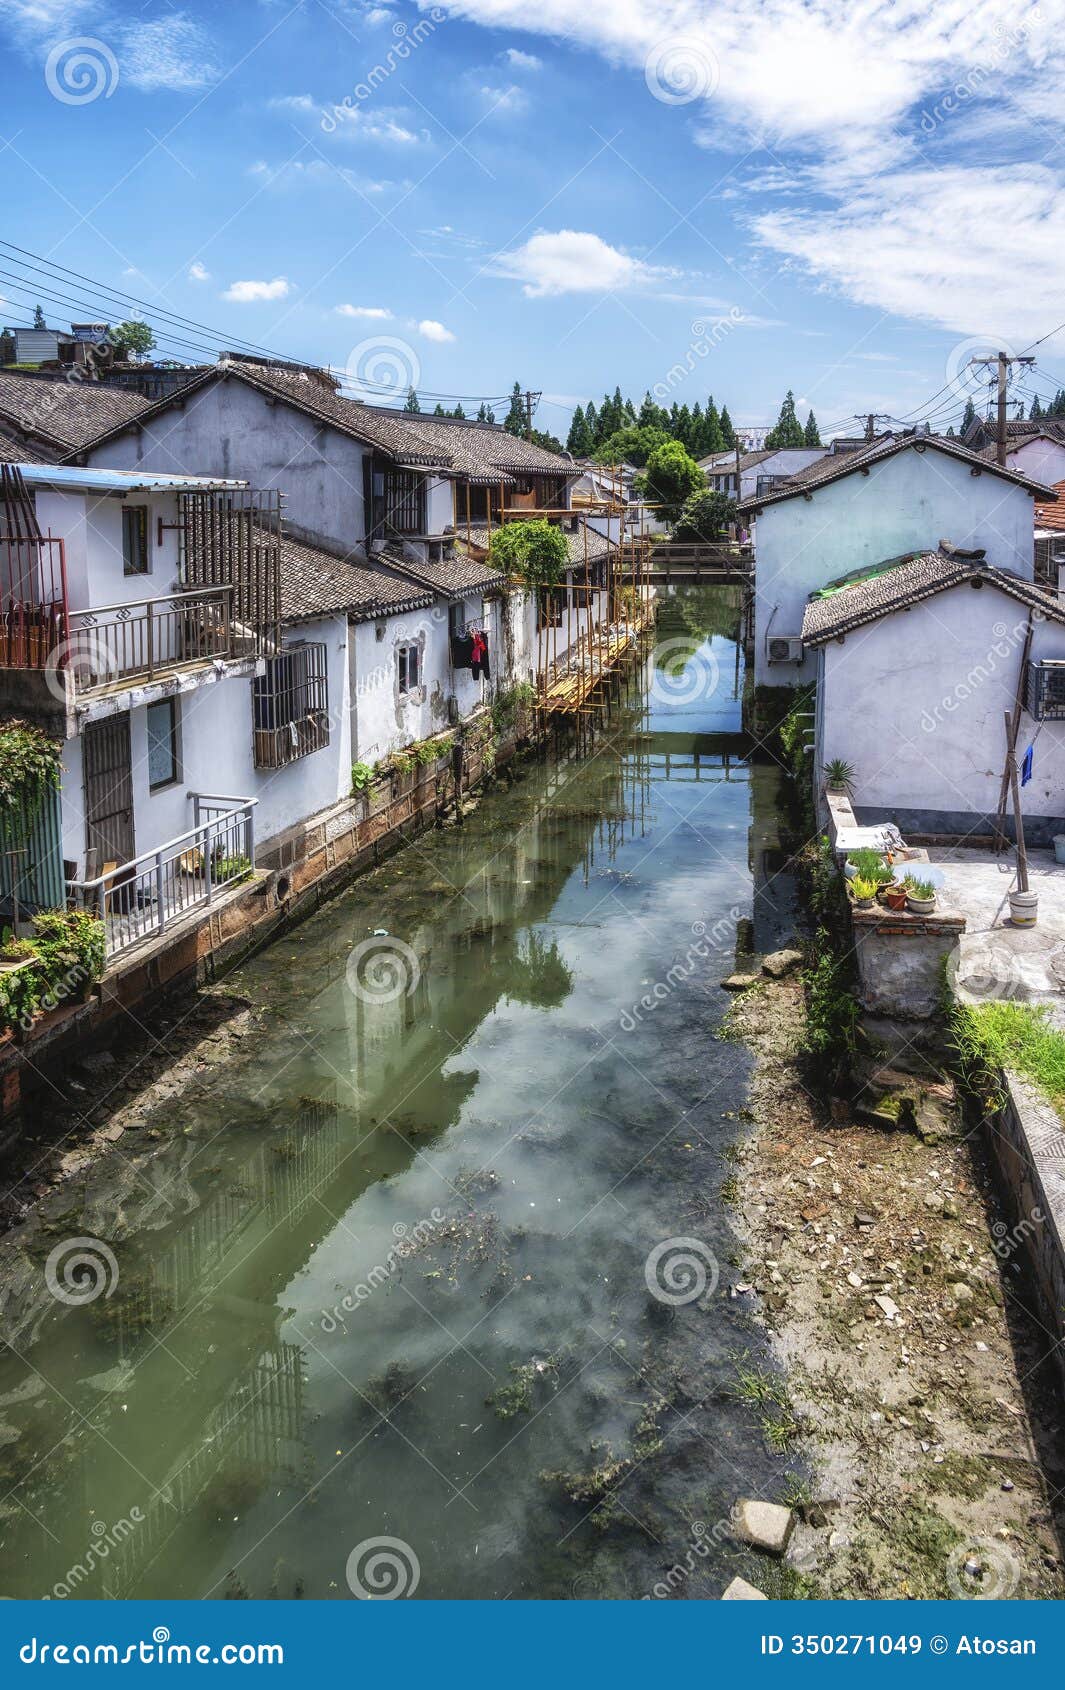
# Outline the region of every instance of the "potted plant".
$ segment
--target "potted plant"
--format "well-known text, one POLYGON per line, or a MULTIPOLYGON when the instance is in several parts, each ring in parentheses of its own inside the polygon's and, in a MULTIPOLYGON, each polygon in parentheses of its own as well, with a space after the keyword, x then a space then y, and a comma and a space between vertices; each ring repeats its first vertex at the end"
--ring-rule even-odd
POLYGON ((853 785, 856 775, 854 767, 844 759, 834 757, 824 767, 825 790, 830 793, 842 795, 851 798, 853 794, 853 785))
POLYGON ((856 907, 860 909, 870 909, 874 906, 877 890, 877 882, 871 878, 867 879, 859 875, 851 883, 851 889, 856 907))
POLYGON ((887 908, 896 911, 901 911, 907 909, 908 893, 906 886, 901 882, 893 879, 890 883, 886 883, 881 886, 880 893, 882 901, 887 908))
POLYGON ((908 909, 914 914, 927 915, 933 912, 936 902, 936 887, 931 881, 923 881, 909 874, 903 882, 906 889, 908 909))
POLYGON ((29 940, 16 938, 10 927, 5 927, 0 936, 0 972, 12 972, 25 966, 37 957, 36 949, 29 940))

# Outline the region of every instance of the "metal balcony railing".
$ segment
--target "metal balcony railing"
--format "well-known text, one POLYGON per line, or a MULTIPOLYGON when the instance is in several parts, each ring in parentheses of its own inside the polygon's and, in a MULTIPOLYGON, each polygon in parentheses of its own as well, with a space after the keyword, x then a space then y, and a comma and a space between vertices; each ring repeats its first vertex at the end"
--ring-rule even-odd
POLYGON ((254 837, 253 812, 257 799, 189 793, 194 806, 194 826, 170 841, 86 882, 67 882, 68 893, 79 905, 99 915, 105 926, 107 955, 110 960, 143 941, 161 935, 172 924, 196 908, 210 904, 217 893, 247 877, 254 868, 254 837))
POLYGON ((230 612, 231 587, 221 586, 206 590, 180 591, 168 596, 70 612, 65 664, 73 676, 76 692, 84 693, 128 680, 145 680, 208 660, 240 656, 240 643, 235 638, 230 612))
POLYGON ((55 664, 62 655, 67 634, 66 588, 63 541, 55 537, 32 535, 24 537, 0 537, 0 668, 43 669, 55 664))

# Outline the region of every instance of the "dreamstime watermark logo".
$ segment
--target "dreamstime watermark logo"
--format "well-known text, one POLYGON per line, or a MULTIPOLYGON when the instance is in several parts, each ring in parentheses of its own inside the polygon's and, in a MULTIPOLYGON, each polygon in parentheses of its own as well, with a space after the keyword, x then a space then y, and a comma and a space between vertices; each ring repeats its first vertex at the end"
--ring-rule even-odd
POLYGON ((710 322, 696 318, 691 325, 691 340, 683 358, 670 368, 663 379, 654 384, 653 393, 657 399, 664 400, 690 377, 701 362, 708 358, 729 334, 746 319, 741 307, 732 305, 726 315, 710 322))
POLYGON ((706 962, 734 938, 744 911, 734 906, 708 930, 705 922, 698 920, 692 924, 693 941, 687 948, 684 958, 672 965, 665 975, 629 1009, 622 1011, 619 1021, 621 1032, 632 1032, 642 1022, 644 1012, 651 1013, 676 990, 691 980, 701 964, 706 962))
POLYGON ((720 82, 720 62, 704 40, 690 36, 679 36, 664 39, 651 48, 645 60, 645 80, 648 90, 657 101, 668 105, 679 106, 689 104, 699 99, 712 97, 720 82))
POLYGON ((101 1520, 94 1521, 91 1527, 91 1541, 80 1559, 67 1569, 64 1578, 56 1582, 41 1600, 64 1600, 75 1594, 78 1590, 109 1557, 112 1550, 118 1550, 132 1534, 136 1526, 144 1522, 145 1516, 138 1506, 132 1506, 128 1518, 123 1518, 111 1525, 101 1520))
POLYGON ((357 105, 368 100, 435 31, 448 15, 437 6, 411 26, 400 18, 391 25, 395 43, 384 56, 340 103, 323 110, 320 127, 327 133, 333 133, 341 123, 352 121, 357 105))
POLYGON ((992 1225, 992 1249, 999 1261, 1007 1261, 1032 1238, 1037 1236, 1046 1219, 1045 1212, 1037 1205, 1011 1228, 1001 1220, 992 1225))
POLYGON ((406 1259, 415 1255, 431 1240, 436 1230, 447 1219, 444 1211, 434 1207, 427 1219, 420 1220, 411 1228, 404 1222, 397 1222, 393 1227, 395 1242, 388 1251, 384 1263, 375 1264, 360 1283, 330 1310, 323 1310, 320 1325, 324 1333, 331 1334, 341 1329, 346 1330, 344 1315, 352 1313, 372 1296, 373 1292, 390 1281, 406 1259))
POLYGON ((62 41, 50 50, 45 65, 45 81, 50 93, 61 103, 77 106, 92 103, 102 95, 110 99, 119 82, 119 67, 114 54, 104 42, 92 37, 77 37, 62 41))
POLYGON ((691 1523, 689 1546, 683 1559, 674 1563, 665 1574, 641 1600, 666 1600, 675 1595, 711 1553, 712 1548, 724 1542, 729 1543, 733 1542, 729 1521, 721 1518, 709 1529, 704 1522, 697 1520, 691 1523))
POLYGON ((1011 27, 999 22, 994 25, 994 34, 998 39, 990 48, 985 59, 976 63, 949 89, 944 91, 933 106, 922 109, 920 124, 921 132, 929 136, 950 117, 966 108, 970 101, 987 95, 986 83, 1000 72, 1017 48, 1026 44, 1035 28, 1045 21, 1037 6, 1028 13, 1023 23, 1011 27))
POLYGON ((994 364, 980 363, 979 360, 995 360, 999 352, 1015 360, 1020 354, 1016 348, 996 335, 983 334, 962 340, 950 350, 944 368, 945 386, 955 398, 964 399, 986 396, 989 382, 996 380, 994 364))
POLYGON ((415 349, 402 339, 391 336, 376 336, 363 340, 350 351, 346 363, 346 374, 352 381, 372 390, 370 401, 385 401, 391 396, 401 396, 418 387, 421 373, 420 361, 415 349))
POLYGON ((647 1257, 644 1268, 645 1283, 653 1298, 667 1306, 681 1307, 715 1292, 719 1278, 719 1264, 712 1250, 701 1240, 689 1237, 672 1237, 655 1246, 647 1257))
POLYGON ((954 949, 946 964, 946 981, 952 995, 965 1003, 1006 1000, 1023 995, 1024 984, 1020 971, 1018 957, 1004 945, 995 942, 977 943, 970 941, 963 954, 959 946, 954 949))
POLYGON ((990 1537, 981 1536, 969 1539, 948 1556, 946 1569, 947 1583, 954 1597, 960 1599, 1006 1600, 1012 1597, 1019 1583, 1021 1570, 1018 1560, 1002 1542, 990 1537))
POLYGON ((413 1596, 420 1582, 421 1572, 419 1560, 414 1550, 403 1540, 388 1536, 365 1539, 352 1550, 346 1564, 346 1580, 353 1595, 362 1600, 394 1600, 413 1596))
POLYGON ((80 1306, 97 1300, 101 1295, 109 1299, 117 1287, 119 1276, 118 1263, 110 1247, 101 1240, 90 1237, 78 1237, 58 1243, 47 1256, 44 1273, 47 1289, 55 1300, 71 1306, 80 1306))
POLYGON ((66 705, 68 676, 76 692, 102 685, 111 684, 119 678, 121 671, 119 656, 101 632, 89 628, 61 641, 49 653, 44 666, 45 686, 58 703, 66 705))
POLYGON ((705 642, 693 652, 691 640, 681 637, 667 640, 656 646, 654 654, 655 667, 650 690, 651 702, 661 705, 685 706, 714 698, 720 681, 720 667, 712 649, 705 642))
MULTIPOLYGON (((986 682, 994 678, 999 673, 999 663, 1007 660, 1026 637, 1028 622, 1026 618, 1011 627, 1001 621, 994 624, 992 630, 994 640, 982 659, 969 670, 940 701, 933 709, 924 708, 920 721, 921 730, 930 735, 941 725, 945 716, 951 715, 978 692, 986 682)), ((1036 607, 1029 613, 1033 624, 1045 622, 1045 614, 1036 607)))
POLYGON ((419 959, 410 945, 390 935, 379 934, 362 941, 353 948, 348 957, 345 972, 348 989, 361 1001, 373 1004, 385 1004, 413 994, 419 982, 421 973, 419 959))

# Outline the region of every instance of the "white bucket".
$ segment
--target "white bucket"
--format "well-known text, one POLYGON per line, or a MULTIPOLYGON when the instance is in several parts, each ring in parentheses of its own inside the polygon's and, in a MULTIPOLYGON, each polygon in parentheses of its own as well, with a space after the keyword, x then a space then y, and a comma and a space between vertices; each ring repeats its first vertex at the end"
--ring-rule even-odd
POLYGON ((1026 892, 1015 890, 1009 893, 1009 898, 1011 918, 1014 925, 1020 927, 1034 926, 1037 920, 1038 900, 1038 893, 1030 890, 1026 892))

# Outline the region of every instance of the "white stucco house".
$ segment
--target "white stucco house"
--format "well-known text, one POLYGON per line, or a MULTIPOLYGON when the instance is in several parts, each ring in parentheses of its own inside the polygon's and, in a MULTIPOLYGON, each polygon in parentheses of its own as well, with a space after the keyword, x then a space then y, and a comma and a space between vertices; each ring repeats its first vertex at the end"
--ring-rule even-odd
POLYGON ((992 566, 980 552, 938 549, 883 561, 881 569, 809 599, 802 622, 803 646, 816 667, 815 761, 818 770, 837 757, 853 766, 853 808, 860 824, 894 821, 904 835, 985 836, 994 832, 1006 754, 1005 714, 1012 711, 1019 689, 1024 703, 1017 742, 1018 762, 1032 745, 1032 777, 1021 789, 1027 843, 1047 845, 1055 833, 1065 832, 1065 605, 1020 574, 992 566))
POLYGON ((773 490, 789 478, 825 456, 826 448, 818 446, 751 450, 740 454, 738 483, 736 451, 713 454, 699 461, 711 489, 720 492, 733 499, 747 499, 773 490))
POLYGON ((803 644, 802 629, 807 598, 813 591, 856 570, 905 553, 934 549, 942 538, 962 548, 983 549, 993 565, 1031 581, 1034 567, 1034 500, 1052 496, 1040 483, 989 461, 955 441, 934 436, 909 434, 880 440, 865 449, 827 457, 784 487, 741 504, 741 514, 754 520, 755 587, 754 596, 755 682, 760 685, 793 686, 813 679, 816 665, 803 644))

